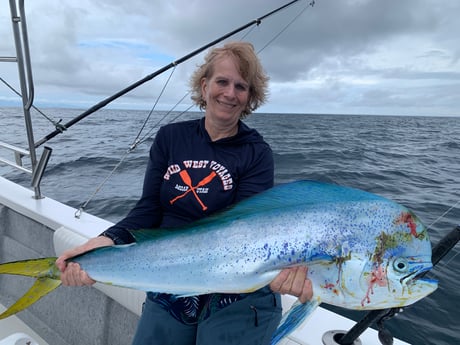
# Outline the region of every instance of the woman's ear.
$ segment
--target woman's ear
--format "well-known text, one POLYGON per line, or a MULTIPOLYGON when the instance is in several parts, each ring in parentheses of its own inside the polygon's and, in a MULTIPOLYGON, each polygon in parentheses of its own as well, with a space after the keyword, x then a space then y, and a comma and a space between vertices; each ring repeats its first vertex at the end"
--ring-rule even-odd
POLYGON ((201 95, 202 99, 206 100, 207 84, 207 80, 204 76, 201 80, 201 95))

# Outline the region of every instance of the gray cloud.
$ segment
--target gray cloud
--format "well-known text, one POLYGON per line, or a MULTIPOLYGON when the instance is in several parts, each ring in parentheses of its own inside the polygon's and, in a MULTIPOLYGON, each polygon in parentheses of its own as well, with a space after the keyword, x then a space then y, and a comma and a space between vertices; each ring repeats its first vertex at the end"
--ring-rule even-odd
MULTIPOLYGON (((309 1, 302 1, 277 15, 266 19, 258 26, 251 29, 245 37, 241 33, 233 38, 249 40, 254 44, 271 79, 271 99, 263 111, 309 112, 376 113, 386 114, 457 115, 458 92, 460 45, 457 38, 460 26, 455 16, 460 12, 460 1, 404 0, 317 0, 314 7, 308 6, 309 1), (302 15, 292 21, 302 11, 302 15)), ((37 0, 26 4, 38 102, 48 103, 57 93, 62 103, 92 104, 212 40, 284 4, 278 0, 231 1, 227 2, 200 0, 176 0, 156 2, 145 0, 122 1, 118 0, 78 1, 37 0)), ((187 90, 189 74, 202 59, 201 55, 176 69, 163 101, 164 106, 175 103, 187 90)), ((165 73, 161 77, 129 95, 123 102, 135 107, 149 107, 169 74, 165 73)), ((15 78, 11 67, 0 67, 0 77, 15 78)), ((11 93, 0 86, 0 104, 11 97, 11 93)), ((0 46, 1 52, 11 50, 11 45, 2 40, 0 46)), ((7 22, 5 10, 0 12, 0 24, 7 22)), ((0 36, 8 35, 4 25, 0 25, 0 36)))

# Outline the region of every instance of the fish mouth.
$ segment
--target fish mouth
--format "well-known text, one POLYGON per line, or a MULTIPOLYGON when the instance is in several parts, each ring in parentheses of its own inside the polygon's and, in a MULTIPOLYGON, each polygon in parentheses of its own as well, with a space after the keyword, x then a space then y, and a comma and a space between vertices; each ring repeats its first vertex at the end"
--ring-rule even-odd
POLYGON ((430 278, 425 278, 426 273, 432 269, 432 265, 423 267, 417 269, 403 277, 400 280, 401 285, 409 287, 417 287, 424 291, 427 295, 428 294, 436 290, 438 286, 438 281, 430 278))
POLYGON ((432 269, 432 265, 426 265, 428 266, 423 266, 415 268, 408 274, 404 276, 400 279, 400 283, 403 284, 407 284, 412 282, 416 280, 423 280, 424 277, 426 273, 432 269))

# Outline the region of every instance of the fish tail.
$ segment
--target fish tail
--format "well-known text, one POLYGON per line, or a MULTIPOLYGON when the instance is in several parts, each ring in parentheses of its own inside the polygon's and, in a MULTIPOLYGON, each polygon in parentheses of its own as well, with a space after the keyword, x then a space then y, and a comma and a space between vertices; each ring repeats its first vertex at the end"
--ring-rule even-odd
POLYGON ((30 289, 18 300, 4 312, 0 316, 0 320, 10 316, 18 312, 23 310, 37 301, 42 297, 49 293, 61 285, 60 275, 59 271, 55 265, 56 257, 45 258, 19 261, 0 264, 0 274, 7 274, 27 276, 38 278, 30 289))

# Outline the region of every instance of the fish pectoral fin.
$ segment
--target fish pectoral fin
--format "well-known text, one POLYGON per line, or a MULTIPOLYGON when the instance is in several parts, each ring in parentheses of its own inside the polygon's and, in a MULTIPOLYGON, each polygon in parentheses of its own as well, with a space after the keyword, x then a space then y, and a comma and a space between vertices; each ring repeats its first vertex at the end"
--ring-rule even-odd
POLYGON ((61 285, 61 281, 45 277, 37 279, 32 287, 18 300, 4 312, 0 316, 0 320, 8 317, 18 312, 23 310, 31 305, 47 294, 49 293, 61 285))
POLYGON ((272 337, 271 345, 275 345, 279 343, 282 339, 288 335, 300 326, 316 309, 321 303, 318 298, 312 298, 311 300, 305 303, 302 303, 297 300, 288 311, 284 313, 279 325, 272 337))

